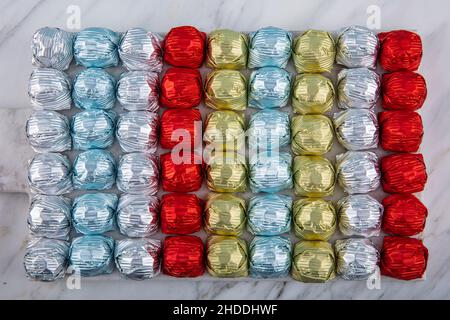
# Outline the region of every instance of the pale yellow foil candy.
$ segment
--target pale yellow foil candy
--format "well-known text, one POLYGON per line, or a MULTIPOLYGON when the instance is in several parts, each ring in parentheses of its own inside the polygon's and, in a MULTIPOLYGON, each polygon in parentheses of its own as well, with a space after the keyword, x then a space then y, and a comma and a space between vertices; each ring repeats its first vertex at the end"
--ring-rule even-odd
POLYGON ((241 72, 234 70, 216 70, 208 74, 205 85, 205 104, 212 109, 221 110, 232 110, 241 111, 246 109, 247 105, 247 83, 246 79, 241 72))
POLYGON ((319 74, 306 73, 295 76, 292 92, 292 105, 294 113, 307 114, 320 114, 329 111, 333 106, 335 94, 335 89, 330 79, 319 74))
POLYGON ((326 282, 335 278, 335 255, 332 247, 328 242, 322 241, 300 241, 294 246, 294 250, 292 263, 291 274, 294 279, 302 282, 319 283, 326 282))
POLYGON ((205 121, 203 140, 207 146, 213 150, 241 150, 245 145, 245 121, 244 114, 228 110, 214 111, 208 115, 205 121))
POLYGON ((248 276, 248 251, 246 242, 240 238, 229 236, 220 236, 216 235, 208 238, 206 246, 207 255, 206 268, 209 274, 215 277, 231 278, 238 277, 244 277, 248 276))
POLYGON ((247 187, 247 167, 245 159, 245 156, 236 152, 225 151, 223 152, 213 152, 212 156, 207 161, 206 177, 207 181, 207 185, 210 190, 217 192, 245 192, 247 187))
POLYGON ((293 55, 294 64, 298 73, 315 73, 330 72, 332 71, 336 53, 335 43, 330 33, 325 31, 312 30, 308 30, 294 40, 293 55))
POLYGON ((226 29, 216 30, 208 34, 206 63, 208 68, 223 69, 233 69, 237 70, 246 68, 248 52, 248 40, 247 36, 239 32, 226 29))
POLYGON ((297 155, 322 155, 330 151, 333 144, 334 133, 332 121, 326 115, 299 115, 292 118, 291 124, 292 148, 293 153, 297 155))
POLYGON ((296 195, 310 197, 325 197, 333 194, 335 183, 335 171, 334 167, 329 160, 321 156, 298 156, 294 158, 293 174, 294 176, 294 190, 296 195))
POLYGON ((305 198, 294 201, 293 206, 293 212, 294 230, 297 237, 307 240, 327 240, 332 236, 336 229, 337 220, 335 209, 331 201, 327 201, 319 198, 305 198))
POLYGON ((230 194, 209 194, 205 207, 205 213, 204 217, 205 221, 205 228, 208 233, 220 235, 237 236, 241 235, 244 231, 246 218, 246 204, 244 199, 230 194))

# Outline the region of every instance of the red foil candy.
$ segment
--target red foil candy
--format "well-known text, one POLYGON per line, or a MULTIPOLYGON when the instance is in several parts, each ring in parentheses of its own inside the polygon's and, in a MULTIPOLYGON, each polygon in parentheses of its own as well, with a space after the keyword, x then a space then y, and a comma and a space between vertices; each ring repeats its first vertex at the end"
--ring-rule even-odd
POLYGON ((163 234, 189 234, 194 233, 200 230, 202 225, 202 220, 203 204, 201 200, 194 194, 172 193, 163 195, 161 201, 161 229, 163 234))
POLYGON ((205 55, 205 48, 206 34, 191 26, 179 26, 171 29, 164 40, 164 61, 176 67, 200 68, 203 62, 205 55))
MULTIPOLYGON (((160 144, 162 148, 171 149, 183 141, 184 137, 189 138, 190 142, 190 148, 193 149, 202 142, 201 134, 202 128, 202 120, 201 115, 198 109, 170 109, 165 111, 164 111, 161 117, 160 132, 160 144), (172 139, 172 135, 175 130, 179 131, 179 136, 177 133, 172 139)), ((187 141, 185 146, 183 143, 183 148, 188 146, 187 141)))
POLYGON ((413 193, 423 191, 427 178, 426 169, 422 154, 392 154, 382 158, 381 163, 381 180, 384 191, 388 193, 413 193))
POLYGON ((384 198, 383 202, 384 210, 382 227, 383 231, 389 234, 403 236, 412 236, 418 234, 424 230, 426 220, 428 212, 426 207, 422 203, 421 201, 411 194, 395 194, 384 198))
POLYGON ((400 71, 398 72, 383 74, 381 86, 382 88, 382 104, 384 109, 399 110, 408 110, 413 111, 422 107, 427 96, 427 88, 425 80, 420 74, 409 71, 400 71))
POLYGON ((193 236, 170 236, 165 239, 163 247, 163 273, 175 277, 197 277, 203 275, 205 271, 204 256, 204 246, 202 241, 199 237, 193 236))
POLYGON ((380 33, 379 35, 380 45, 379 60, 382 67, 387 71, 391 71, 408 70, 413 71, 417 70, 420 64, 423 53, 422 50, 422 44, 420 36, 416 33, 404 30, 395 30, 395 31, 380 33))
POLYGON ((200 72, 196 69, 178 68, 169 68, 162 79, 161 86, 161 91, 160 102, 166 107, 171 108, 184 109, 198 106, 201 102, 203 89, 202 88, 202 80, 200 72))
POLYGON ((385 111, 380 113, 379 113, 380 139, 380 143, 382 148, 387 151, 402 152, 415 152, 418 150, 422 140, 423 134, 423 126, 421 117, 418 113, 411 111, 385 111))
POLYGON ((180 163, 175 163, 171 153, 171 151, 160 156, 162 187, 164 191, 175 192, 188 192, 197 191, 201 187, 203 179, 203 165, 198 162, 198 156, 193 153, 188 154, 173 154, 174 157, 181 157, 185 160, 180 160, 180 163))
POLYGON ((381 260, 380 264, 381 274, 398 279, 407 280, 422 278, 427 266, 428 254, 428 250, 423 244, 421 240, 410 238, 387 236, 384 239, 381 254, 381 260))

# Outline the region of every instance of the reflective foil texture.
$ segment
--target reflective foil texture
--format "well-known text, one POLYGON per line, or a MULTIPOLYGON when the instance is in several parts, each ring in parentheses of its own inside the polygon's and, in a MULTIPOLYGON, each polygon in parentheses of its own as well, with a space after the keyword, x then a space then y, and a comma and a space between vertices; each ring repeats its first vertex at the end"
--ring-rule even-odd
POLYGON ((292 138, 292 143, 291 147, 294 154, 299 155, 322 155, 330 151, 333 144, 334 133, 332 121, 326 115, 300 115, 292 118, 291 126, 292 138))
POLYGON ((337 82, 338 103, 339 107, 345 109, 349 108, 364 109, 373 109, 379 99, 381 81, 380 77, 376 72, 366 68, 357 68, 355 69, 344 69, 339 72, 337 82))
POLYGON ((179 67, 195 68, 199 68, 202 66, 205 55, 205 50, 206 34, 198 30, 192 26, 179 26, 171 29, 167 34, 164 40, 164 61, 169 64, 179 67))
POLYGON ((111 75, 102 69, 96 68, 90 68, 82 71, 75 77, 72 95, 76 107, 84 109, 102 109, 106 110, 114 107, 116 96, 115 90, 116 82, 112 75, 111 75))
POLYGON ((246 163, 245 156, 234 152, 215 152, 207 164, 206 173, 207 185, 209 190, 217 192, 245 192, 247 188, 246 184, 247 180, 247 171, 248 171, 246 163))
POLYGON ((28 86, 28 94, 32 107, 37 110, 67 110, 71 108, 72 97, 71 96, 71 82, 67 75, 63 72, 55 69, 45 68, 40 68, 34 70, 31 74, 28 86))
POLYGON ((293 216, 294 230, 297 237, 307 240, 327 240, 335 233, 337 222, 337 218, 335 209, 332 202, 317 198, 302 198, 293 202, 293 216))
POLYGON ((158 192, 159 171, 156 156, 143 153, 129 153, 131 154, 126 154, 121 157, 118 167, 117 176, 117 186, 120 191, 132 194, 145 194, 154 195, 158 192))
POLYGON ((342 146, 349 150, 355 151, 372 149, 377 148, 379 135, 378 128, 378 122, 376 114, 373 111, 365 109, 350 109, 334 114, 333 120, 337 139, 342 146))
POLYGON ((414 111, 422 107, 427 97, 427 87, 426 82, 423 76, 417 73, 409 71, 398 71, 400 72, 387 73, 383 74, 381 83, 382 89, 382 104, 384 109, 395 110, 407 110, 414 111))
POLYGON ((301 241, 295 244, 292 261, 291 276, 296 280, 309 283, 321 283, 326 282, 335 278, 335 257, 333 248, 328 242, 320 241, 301 241))
POLYGON ((131 71, 122 74, 117 84, 117 99, 124 109, 128 111, 141 111, 158 112, 160 106, 159 101, 159 93, 160 91, 158 74, 154 72, 144 71, 131 71))
POLYGON ((161 199, 161 231, 165 234, 191 234, 200 231, 203 223, 203 201, 194 194, 180 193, 171 193, 169 194, 164 194, 161 199))
POLYGON ((308 30, 294 40, 293 51, 293 58, 295 67, 298 73, 317 73, 330 72, 332 71, 336 53, 335 43, 330 33, 325 31, 313 30, 308 30))
POLYGON ((275 67, 265 67, 253 71, 250 76, 248 87, 248 106, 259 109, 281 108, 287 105, 290 96, 291 84, 291 75, 286 70, 275 67))
POLYGON ((212 236, 208 238, 206 245, 206 269, 211 276, 224 278, 248 277, 248 254, 247 245, 245 241, 239 238, 230 236, 212 236))
POLYGON ((291 33, 280 28, 269 26, 270 27, 265 27, 249 34, 249 47, 248 68, 258 68, 271 66, 276 67, 285 68, 289 60, 291 53, 292 39, 292 35, 291 33))
POLYGON ((116 220, 120 233, 128 237, 134 238, 135 237, 149 237, 157 232, 159 223, 159 216, 160 202, 158 198, 154 196, 142 195, 122 194, 119 199, 117 210, 116 220))
POLYGON ((325 197, 333 194, 335 186, 335 170, 333 164, 327 159, 321 156, 298 156, 294 158, 293 170, 294 190, 296 195, 310 197, 325 197))
POLYGON ((159 125, 160 123, 158 114, 145 111, 129 111, 120 115, 117 122, 116 135, 118 141, 123 152, 129 153, 130 152, 144 152, 155 153, 158 145, 159 125))
POLYGON ((161 116, 160 133, 160 146, 165 149, 171 149, 181 147, 187 151, 193 151, 194 149, 202 144, 202 119, 200 111, 197 109, 168 109, 163 112, 161 116))
POLYGON ((240 150, 245 147, 245 121, 244 114, 228 110, 223 110, 217 111, 208 114, 205 121, 204 126, 203 140, 208 147, 217 150, 240 150))
POLYGON ((203 180, 203 165, 201 156, 193 153, 187 153, 179 154, 168 152, 160 156, 161 180, 162 188, 164 191, 175 192, 191 192, 199 190, 201 188, 203 180))
POLYGON ((252 115, 248 125, 247 132, 249 149, 256 151, 265 149, 266 150, 274 150, 276 151, 290 143, 291 137, 289 114, 287 112, 283 112, 276 110, 262 110, 252 115))
POLYGON ((230 194, 213 194, 211 193, 206 203, 204 216, 205 222, 205 229, 208 233, 213 234, 232 236, 238 236, 242 234, 245 228, 246 216, 246 204, 244 199, 230 194))
POLYGON ((36 154, 29 164, 28 169, 28 183, 32 192, 50 195, 61 195, 72 191, 71 168, 71 164, 66 156, 56 153, 44 153, 42 154, 36 154))
POLYGON ((104 190, 112 188, 116 179, 116 164, 113 156, 109 151, 97 149, 91 149, 93 150, 88 150, 81 153, 75 158, 73 166, 73 172, 72 179, 74 188, 81 190, 104 190))
POLYGON ((291 254, 292 246, 289 237, 279 236, 266 237, 260 236, 256 236, 251 242, 249 246, 249 268, 250 276, 256 278, 279 278, 288 276, 291 266, 291 254))
POLYGON ((397 111, 385 111, 378 114, 380 129, 380 144, 383 149, 387 151, 400 152, 417 152, 420 146, 424 132, 423 129, 422 118, 418 113, 406 110, 399 110, 397 111))
POLYGON ((197 277, 203 275, 205 271, 205 258, 204 247, 202 239, 196 236, 190 236, 187 235, 183 236, 170 236, 165 238, 163 250, 163 273, 171 276, 180 278, 183 277, 197 277))
POLYGON ((74 54, 76 63, 85 67, 93 67, 104 68, 117 66, 119 61, 118 51, 119 35, 110 29, 104 28, 93 27, 84 29, 76 34, 74 42, 74 54))
POLYGON ((205 84, 205 105, 216 110, 234 110, 238 111, 245 110, 247 106, 247 80, 241 72, 234 70, 217 70, 208 74, 205 84))
POLYGON ((237 70, 246 68, 248 53, 248 40, 246 35, 242 33, 226 29, 219 30, 215 30, 208 35, 207 44, 207 51, 206 64, 208 68, 225 69, 235 69, 237 70))
POLYGON ((331 110, 334 101, 335 91, 333 84, 330 79, 319 74, 300 74, 295 77, 292 89, 292 105, 294 113, 307 114, 313 114, 324 113, 331 110))
POLYGON ((114 138, 116 115, 114 112, 101 110, 87 110, 75 114, 72 119, 71 131, 74 149, 78 150, 99 149, 105 149, 112 145, 114 138))
POLYGON ((51 68, 59 70, 66 70, 69 66, 73 58, 73 45, 74 35, 58 28, 43 27, 37 30, 34 34, 31 42, 32 60, 32 64, 37 67, 44 68, 51 68))
POLYGON ((373 243, 368 239, 363 239, 352 238, 348 239, 335 241, 336 267, 336 271, 339 276, 346 280, 362 280, 366 279, 377 271, 379 259, 379 253, 373 243))
POLYGON ((292 157, 290 153, 285 152, 267 151, 259 152, 250 155, 249 160, 249 179, 250 187, 253 193, 263 192, 270 193, 275 193, 286 189, 290 189, 293 187, 292 174, 292 157))
POLYGON ((202 78, 199 70, 195 69, 172 67, 167 70, 161 81, 161 92, 160 101, 162 105, 169 108, 184 109, 195 107, 199 105, 202 100, 203 92, 203 87, 202 78))

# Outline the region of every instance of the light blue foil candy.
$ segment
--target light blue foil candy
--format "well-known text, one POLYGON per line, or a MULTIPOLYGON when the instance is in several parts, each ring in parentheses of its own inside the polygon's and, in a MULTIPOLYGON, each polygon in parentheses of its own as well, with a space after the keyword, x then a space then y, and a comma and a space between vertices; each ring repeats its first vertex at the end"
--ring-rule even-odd
POLYGON ((250 187, 253 193, 263 192, 270 193, 275 193, 283 190, 293 188, 292 171, 292 158, 290 154, 286 152, 265 151, 251 154, 249 160, 249 177, 250 187))
POLYGON ((92 149, 79 154, 74 161, 73 170, 73 177, 72 177, 74 188, 84 190, 103 190, 110 189, 114 184, 116 176, 116 166, 115 161, 111 153, 108 151, 96 149, 92 149))
POLYGON ((256 68, 270 66, 274 66, 283 68, 286 67, 288 61, 291 55, 292 45, 292 34, 280 28, 274 27, 266 27, 258 30, 258 31, 250 33, 250 38, 248 68, 256 68))
POLYGON ((88 67, 96 67, 103 68, 117 66, 119 61, 118 46, 120 39, 119 35, 110 29, 105 28, 91 27, 92 28, 87 28, 79 32, 76 36, 74 42, 74 54, 76 63, 88 67))
POLYGON ((159 182, 159 173, 157 159, 155 155, 143 153, 130 153, 122 156, 118 165, 117 180, 117 186, 120 191, 132 194, 141 194, 154 195, 158 192, 159 182))
POLYGON ((257 278, 274 278, 285 277, 289 275, 291 264, 291 254, 292 246, 289 237, 279 236, 266 237, 256 236, 251 242, 249 246, 250 266, 249 271, 251 276, 257 278))
POLYGON ((113 273, 114 265, 114 261, 113 257, 114 251, 114 240, 110 237, 99 235, 86 235, 74 239, 70 247, 69 260, 70 267, 77 273, 84 277, 94 276, 113 273))
POLYGON ((254 235, 269 236, 288 234, 291 228, 292 212, 292 200, 290 196, 273 194, 269 194, 265 195, 260 195, 252 197, 249 201, 248 206, 248 215, 247 228, 250 233, 254 235))
POLYGON ((114 140, 115 124, 116 114, 110 110, 110 112, 102 110, 87 110, 75 114, 72 120, 71 131, 74 149, 80 150, 97 149, 102 149, 110 147, 114 140))
POLYGON ((41 154, 36 154, 30 162, 28 169, 28 181, 31 191, 42 194, 53 195, 61 195, 72 191, 71 169, 71 165, 67 157, 58 153, 45 153, 41 154))
POLYGON ((34 33, 31 44, 32 56, 32 64, 37 67, 41 67, 52 68, 60 70, 64 70, 68 68, 73 58, 73 44, 74 36, 72 33, 56 28, 43 27, 39 29, 34 33))
POLYGON ((131 71, 122 74, 117 84, 117 99, 126 111, 141 111, 158 112, 160 106, 159 101, 159 94, 160 90, 159 85, 159 77, 157 73, 148 71, 131 71))
POLYGON ((114 106, 116 97, 115 90, 116 83, 114 78, 108 73, 105 70, 97 68, 90 68, 80 72, 75 78, 72 95, 74 103, 78 108, 87 109, 112 109, 114 106))
POLYGON ((248 106, 251 107, 261 109, 278 108, 286 106, 289 100, 291 85, 291 75, 286 70, 275 67, 263 67, 265 68, 258 69, 252 72, 249 80, 248 99, 248 106))
POLYGON ((274 110, 263 110, 252 115, 248 125, 247 133, 248 137, 249 149, 254 151, 263 150, 277 150, 280 148, 289 144, 291 139, 290 123, 289 114, 285 112, 274 110))
POLYGON ((158 144, 159 124, 159 118, 158 114, 145 111, 131 111, 121 114, 117 122, 116 136, 123 152, 148 152, 152 153, 156 152, 158 144))
POLYGON ((76 231, 79 233, 90 235, 95 234, 101 234, 115 229, 115 222, 116 210, 118 202, 118 198, 116 194, 108 193, 95 193, 91 194, 84 194, 74 199, 72 213, 73 225, 76 231))
POLYGON ((63 72, 55 69, 45 68, 40 68, 33 71, 29 79, 28 92, 31 104, 35 110, 65 110, 70 109, 72 100, 71 93, 71 84, 67 75, 63 72))

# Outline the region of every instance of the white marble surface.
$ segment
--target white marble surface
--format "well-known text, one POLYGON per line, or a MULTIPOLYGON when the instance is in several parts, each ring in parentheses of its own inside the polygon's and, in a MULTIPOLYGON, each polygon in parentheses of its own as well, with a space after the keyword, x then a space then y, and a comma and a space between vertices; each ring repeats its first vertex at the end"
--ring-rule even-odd
POLYGON ((4 1, 0 3, 0 132, 0 251, 0 298, 27 299, 46 298, 69 299, 81 298, 218 299, 388 299, 396 298, 417 299, 450 298, 449 273, 450 251, 447 246, 450 241, 450 216, 447 211, 449 194, 450 133, 448 129, 450 110, 446 104, 450 97, 448 58, 450 54, 450 28, 449 21, 450 3, 444 0, 416 1, 406 0, 388 1, 365 0, 315 1, 283 0, 273 1, 210 1, 118 1, 95 0, 77 1, 4 1), (425 133, 422 149, 428 167, 429 181, 421 197, 430 210, 424 240, 430 252, 430 257, 426 281, 404 282, 382 278, 380 290, 369 290, 364 282, 348 282, 341 280, 319 285, 290 282, 260 281, 193 282, 188 280, 164 281, 156 279, 143 282, 93 280, 83 281, 80 290, 69 290, 64 281, 53 283, 37 283, 26 280, 23 273, 22 258, 27 235, 26 218, 28 199, 26 193, 25 172, 26 162, 33 155, 24 138, 24 124, 30 112, 26 91, 28 77, 31 70, 29 40, 35 29, 46 25, 67 28, 67 7, 77 5, 81 11, 81 27, 104 26, 119 31, 138 26, 163 33, 175 25, 191 24, 206 32, 222 27, 251 31, 267 25, 273 25, 292 30, 301 30, 312 28, 335 30, 350 24, 366 24, 368 19, 367 8, 376 4, 380 9, 381 29, 409 28, 417 30, 422 35, 425 51, 420 71, 428 81, 429 94, 426 104, 420 111, 424 121, 425 133))

